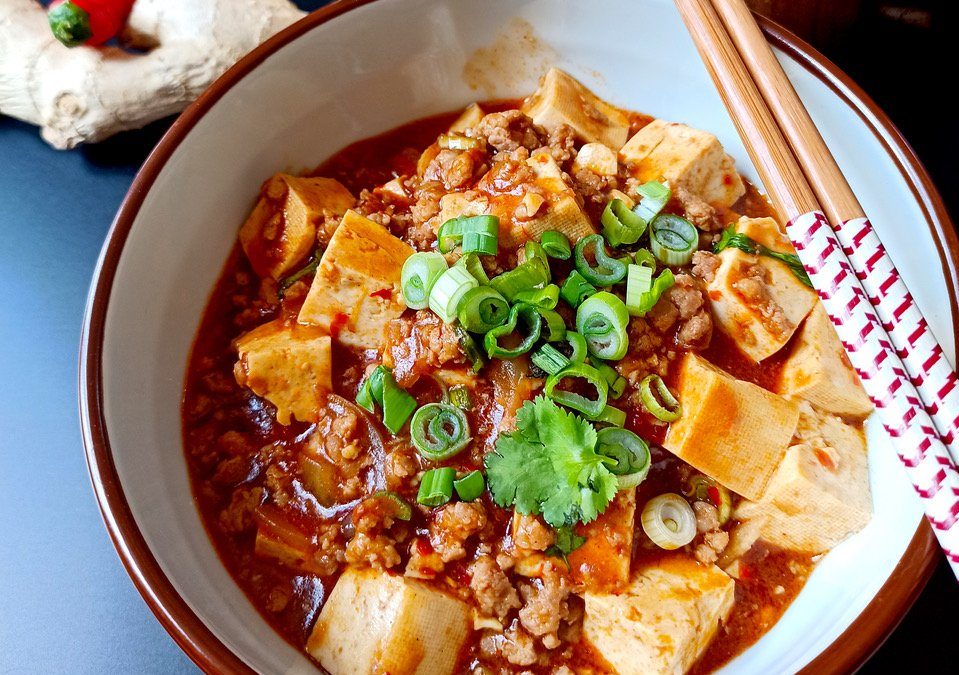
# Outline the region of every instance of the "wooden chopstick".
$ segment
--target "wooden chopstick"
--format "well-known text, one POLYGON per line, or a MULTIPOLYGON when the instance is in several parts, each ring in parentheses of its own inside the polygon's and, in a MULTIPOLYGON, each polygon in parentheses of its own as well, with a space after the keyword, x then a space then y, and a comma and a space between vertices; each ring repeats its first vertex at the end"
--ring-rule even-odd
MULTIPOLYGON (((851 361, 876 409, 878 417, 894 442, 896 452, 922 502, 926 516, 955 574, 959 579, 959 472, 904 366, 857 275, 821 209, 815 194, 779 126, 710 0, 674 0, 774 204, 787 220, 786 228, 851 361)), ((881 246, 877 250, 883 260, 889 260, 881 246)))

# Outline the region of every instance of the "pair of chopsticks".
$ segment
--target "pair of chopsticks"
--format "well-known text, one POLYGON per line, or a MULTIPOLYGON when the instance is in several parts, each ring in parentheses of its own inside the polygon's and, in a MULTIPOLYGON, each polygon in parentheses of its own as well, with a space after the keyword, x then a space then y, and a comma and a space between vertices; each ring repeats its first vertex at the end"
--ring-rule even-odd
POLYGON ((957 577, 959 572, 959 392, 956 375, 867 218, 858 201, 743 0, 675 0, 680 13, 756 167, 771 200, 787 222, 786 231, 814 285, 852 363, 874 405, 923 504, 927 518, 957 577))

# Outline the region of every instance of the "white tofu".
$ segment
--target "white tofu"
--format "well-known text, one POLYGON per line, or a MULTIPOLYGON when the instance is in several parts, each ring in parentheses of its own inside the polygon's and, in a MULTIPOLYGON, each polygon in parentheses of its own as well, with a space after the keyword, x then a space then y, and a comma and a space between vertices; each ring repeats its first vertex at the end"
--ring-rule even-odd
MULTIPOLYGON (((706 284, 712 310, 719 328, 729 335, 746 355, 758 362, 778 352, 789 340, 798 327, 817 302, 815 291, 803 284, 783 262, 766 256, 748 254, 736 248, 727 248, 719 254, 720 264, 713 279, 706 284)), ((760 236, 772 236, 779 230, 776 222, 769 218, 754 219, 742 218, 737 224, 737 231, 750 231, 760 236), (761 235, 762 230, 771 234, 761 235)))
POLYGON ((564 174, 552 156, 546 152, 536 152, 526 162, 536 175, 536 185, 546 199, 546 207, 540 208, 533 219, 521 221, 517 220, 517 226, 522 229, 527 239, 537 241, 543 232, 550 230, 556 230, 568 237, 570 241, 574 243, 583 237, 596 233, 592 223, 576 201, 574 192, 564 178, 564 174))
POLYGON ((670 554, 643 564, 634 572, 630 586, 619 594, 585 593, 584 637, 620 675, 683 674, 698 660, 733 607, 735 581, 717 567, 700 565, 685 555, 670 554))
POLYGON ((866 444, 862 433, 858 428, 845 424, 837 417, 817 412, 804 403, 797 433, 798 442, 790 447, 761 500, 741 504, 734 515, 736 519, 746 522, 759 519, 758 537, 781 548, 813 553, 825 552, 865 526, 871 518, 872 505, 868 476, 866 444))
POLYGON ((776 470, 797 427, 800 410, 796 404, 749 382, 738 380, 693 353, 687 353, 680 364, 676 394, 682 406, 682 417, 670 425, 663 446, 681 459, 735 492, 749 499, 759 500, 776 470))
POLYGON ((234 372, 238 383, 271 402, 276 408, 277 421, 286 426, 293 417, 304 422, 316 421, 324 397, 331 389, 331 338, 320 330, 310 327, 286 323, 282 320, 276 320, 258 327, 238 338, 235 343, 239 356, 234 372))
POLYGON ((786 397, 806 400, 819 410, 845 417, 859 418, 867 416, 874 408, 864 390, 821 303, 817 302, 799 330, 793 350, 783 364, 777 391, 786 397))
POLYGON ((576 533, 586 538, 584 544, 568 555, 568 565, 573 580, 591 591, 608 591, 621 589, 629 582, 636 508, 636 489, 620 490, 604 512, 593 521, 576 527, 576 533))
POLYGON ((279 278, 307 256, 315 248, 318 221, 328 216, 341 216, 356 203, 351 193, 336 180, 318 177, 298 177, 281 173, 274 176, 264 184, 260 198, 239 233, 239 240, 255 272, 262 277, 279 278))
POLYGON ((470 629, 471 611, 467 604, 419 581, 366 568, 360 570, 349 566, 339 579, 322 610, 305 648, 331 675, 449 675, 453 673, 470 629))
POLYGON ((474 127, 486 114, 480 105, 472 102, 450 126, 448 130, 451 133, 462 133, 467 129, 474 127))
POLYGON ((401 272, 404 262, 414 252, 407 244, 391 234, 382 226, 350 210, 344 216, 322 258, 308 294, 301 308, 298 319, 300 323, 318 326, 330 333, 343 344, 359 349, 380 349, 386 324, 399 316, 406 309, 401 292, 401 272))
POLYGON ((682 186, 714 207, 727 208, 734 204, 745 192, 745 187, 736 169, 733 159, 725 153, 717 138, 711 134, 697 130, 683 124, 657 119, 648 124, 635 134, 619 151, 620 160, 631 166, 634 175, 642 181, 661 180, 665 179, 673 190, 682 186))
POLYGON ((574 174, 579 171, 586 170, 601 176, 615 176, 618 171, 618 160, 616 151, 601 143, 587 143, 582 146, 572 164, 572 170, 574 174))
POLYGON ((524 101, 521 110, 537 124, 551 131, 565 124, 571 128, 579 139, 587 143, 600 142, 618 151, 626 141, 630 124, 628 116, 621 110, 602 100, 578 81, 562 71, 552 67, 544 76, 537 91, 524 101))

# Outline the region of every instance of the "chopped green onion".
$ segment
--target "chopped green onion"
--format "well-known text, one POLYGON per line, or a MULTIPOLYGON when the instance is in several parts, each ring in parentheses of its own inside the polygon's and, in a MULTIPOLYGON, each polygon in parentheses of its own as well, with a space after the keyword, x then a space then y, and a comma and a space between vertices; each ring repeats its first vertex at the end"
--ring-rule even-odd
POLYGON ((453 484, 457 494, 462 501, 473 501, 479 497, 483 492, 485 488, 485 480, 482 472, 478 470, 474 470, 460 479, 455 480, 453 484))
POLYGON ((609 286, 621 281, 626 275, 627 270, 626 263, 610 256, 606 253, 603 236, 598 234, 585 236, 577 242, 574 251, 574 262, 576 270, 590 283, 597 287, 609 286), (594 251, 595 267, 591 266, 585 256, 587 249, 594 251))
POLYGON ((510 309, 509 305, 506 301, 496 290, 489 286, 481 286, 468 290, 460 302, 457 315, 462 326, 469 331, 483 334, 507 321, 510 309))
POLYGON ((424 474, 418 491, 417 502, 425 506, 436 507, 448 503, 452 497, 453 491, 453 485, 456 473, 451 466, 427 470, 424 474))
POLYGON ((466 235, 485 235, 496 241, 498 237, 499 227, 499 220, 497 216, 489 215, 477 215, 475 216, 461 216, 447 220, 440 227, 437 233, 438 241, 438 248, 441 253, 449 253, 458 245, 464 244, 466 235))
POLYGON ((671 190, 661 183, 654 181, 650 181, 636 188, 637 193, 642 197, 641 201, 633 208, 633 212, 640 217, 647 223, 652 222, 668 202, 671 196, 671 190))
POLYGON ((693 497, 697 500, 713 504, 717 509, 720 526, 725 525, 731 515, 732 504, 729 489, 704 474, 696 474, 689 479, 689 489, 683 492, 689 497, 693 497))
POLYGON ((454 266, 463 267, 476 279, 479 285, 489 285, 489 279, 479 258, 476 253, 466 253, 458 259, 454 266))
POLYGON ((619 477, 619 488, 624 489, 634 487, 643 481, 647 476, 651 466, 651 457, 648 444, 641 438, 634 433, 625 429, 611 427, 602 429, 597 432, 596 452, 614 460, 614 464, 606 466, 610 472, 619 477))
POLYGON ((569 240, 563 233, 555 230, 544 231, 540 238, 540 243, 547 255, 556 259, 565 260, 569 259, 571 255, 571 248, 569 240))
POLYGON ((397 384, 390 370, 380 364, 375 368, 361 385, 356 398, 357 404, 371 412, 374 412, 374 404, 379 405, 383 411, 383 423, 390 432, 395 435, 400 431, 417 406, 414 398, 397 384))
POLYGON ((807 286, 812 287, 812 284, 804 267, 796 254, 776 252, 756 242, 744 234, 735 232, 735 225, 730 225, 723 233, 712 251, 717 254, 729 247, 737 248, 747 253, 762 255, 776 259, 784 263, 801 282, 807 286))
POLYGON ((590 283, 577 271, 573 270, 563 284, 560 291, 561 296, 574 310, 587 298, 597 292, 597 288, 590 283))
POLYGON ((667 265, 676 266, 688 263, 697 249, 699 238, 698 231, 692 223, 682 217, 669 213, 661 214, 652 222, 650 230, 650 244, 652 252, 658 260, 667 265))
POLYGON ((478 144, 478 139, 466 136, 462 134, 454 133, 446 133, 439 136, 437 142, 441 148, 456 150, 467 150, 476 148, 478 144))
POLYGON ((459 305, 468 291, 478 286, 478 282, 469 272, 465 266, 454 265, 439 276, 429 294, 429 307, 447 324, 455 322, 457 318, 459 305))
POLYGON ((571 361, 554 347, 549 344, 545 344, 532 354, 531 360, 534 364, 549 375, 554 375, 571 365, 571 361))
POLYGON ((627 288, 627 309, 632 316, 643 317, 655 306, 665 292, 675 284, 675 279, 671 270, 666 267, 654 281, 650 290, 645 293, 641 294, 638 300, 634 297, 631 298, 627 288), (634 301, 632 304, 630 300, 634 301))
POLYGON ((527 241, 524 248, 525 261, 538 261, 546 270, 548 275, 550 270, 548 257, 544 249, 539 243, 532 241, 527 241))
POLYGON ((556 342, 564 339, 566 334, 566 326, 563 317, 555 311, 538 308, 536 308, 542 320, 541 338, 548 342, 556 342))
POLYGON ((593 422, 609 424, 615 427, 624 427, 626 420, 626 413, 622 410, 608 404, 599 415, 591 419, 593 422))
POLYGON ((626 301, 626 306, 632 315, 637 311, 641 304, 643 296, 651 290, 652 286, 652 281, 653 269, 644 265, 630 264, 628 267, 626 301))
POLYGON ((586 340, 589 353, 598 358, 606 360, 619 360, 626 354, 628 347, 627 329, 629 320, 629 314, 622 300, 611 293, 603 291, 590 297, 577 308, 576 323, 577 330, 586 340))
POLYGON ((386 490, 380 490, 370 495, 369 499, 375 499, 380 501, 393 518, 403 521, 409 521, 412 516, 412 507, 402 496, 395 492, 386 490))
POLYGON ((462 247, 462 253, 475 253, 483 255, 496 255, 498 248, 498 234, 494 235, 478 232, 467 232, 463 234, 462 247))
POLYGON ((657 265, 657 260, 650 250, 643 248, 637 249, 634 254, 634 258, 635 264, 648 267, 655 272, 657 265))
POLYGON ((402 292, 407 306, 417 310, 426 308, 429 304, 429 295, 439 277, 448 269, 448 265, 442 254, 435 252, 416 252, 407 259, 402 268, 401 276, 402 292))
POLYGON ((469 360, 471 364, 471 368, 474 373, 478 373, 481 369, 485 362, 482 352, 476 342, 466 329, 457 324, 453 328, 458 338, 460 349, 469 360))
POLYGON ((590 357, 589 361, 605 379, 609 387, 609 391, 613 398, 618 398, 624 393, 627 382, 613 367, 594 357, 590 357))
POLYGON ((449 391, 449 403, 462 410, 467 411, 471 410, 473 405, 469 389, 465 386, 461 385, 453 386, 449 391))
POLYGON ((695 537, 697 532, 695 513, 687 501, 680 496, 672 493, 666 493, 649 500, 643 509, 641 519, 643 529, 653 543, 666 550, 675 550, 690 543, 695 537))
POLYGON ((645 231, 647 226, 647 221, 629 209, 621 199, 612 199, 606 206, 601 216, 601 222, 603 226, 603 235, 608 243, 612 246, 620 246, 626 244, 633 244, 637 242, 645 231))
POLYGON ((599 415, 606 406, 608 388, 605 380, 595 368, 584 363, 574 363, 558 373, 548 376, 544 391, 547 397, 557 403, 582 413, 587 417, 594 417, 599 415), (573 391, 557 388, 565 380, 584 380, 587 385, 595 389, 596 397, 591 399, 573 391))
POLYGON ((580 334, 574 331, 567 330, 565 340, 570 346, 571 352, 568 358, 573 363, 580 363, 586 360, 588 353, 588 346, 585 338, 580 334))
POLYGON ((541 261, 535 258, 526 261, 515 268, 505 272, 493 278, 490 282, 492 286, 511 302, 515 302, 517 294, 523 291, 541 287, 550 282, 549 269, 543 266, 541 261))
POLYGON ((286 290, 297 281, 306 276, 315 274, 321 261, 322 251, 316 249, 306 265, 289 276, 278 282, 277 293, 280 299, 284 298, 286 290))
POLYGON ((522 303, 518 303, 511 308, 507 322, 503 325, 493 329, 486 333, 484 340, 484 344, 487 354, 492 358, 511 359, 528 352, 540 337, 541 331, 541 319, 539 311, 535 307, 522 303), (526 335, 521 337, 518 345, 514 347, 500 346, 500 339, 510 337, 515 332, 520 321, 525 325, 526 335))
POLYGON ((665 384, 659 375, 651 374, 646 377, 640 382, 639 389, 641 401, 645 409, 660 421, 671 422, 680 418, 682 413, 681 405, 665 384))
POLYGON ((445 461, 462 451, 470 441, 470 431, 468 421, 463 411, 453 405, 441 403, 430 403, 419 408, 413 416, 410 426, 410 434, 414 447, 427 459, 437 462, 445 461))
POLYGON ((525 290, 518 293, 514 298, 515 302, 523 302, 534 306, 541 309, 553 310, 558 303, 560 292, 559 286, 553 284, 549 284, 540 289, 525 290))

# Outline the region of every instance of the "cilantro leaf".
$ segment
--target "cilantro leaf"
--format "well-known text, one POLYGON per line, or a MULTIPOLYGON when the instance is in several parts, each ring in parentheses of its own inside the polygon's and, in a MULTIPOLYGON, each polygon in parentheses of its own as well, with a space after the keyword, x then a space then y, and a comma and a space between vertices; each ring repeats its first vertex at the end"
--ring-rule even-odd
POLYGON ((741 233, 736 233, 734 225, 730 225, 722 234, 719 240, 715 245, 713 252, 717 254, 727 248, 736 248, 746 253, 762 255, 782 261, 803 284, 812 288, 812 284, 797 254, 784 253, 772 250, 756 242, 746 235, 741 233))
POLYGON ((585 537, 576 534, 572 527, 568 526, 564 526, 555 530, 555 543, 545 551, 546 555, 552 556, 560 558, 568 565, 568 560, 567 556, 572 552, 582 546, 587 541, 585 537))
POLYGON ((603 512, 616 493, 618 480, 607 468, 603 456, 595 453, 596 432, 590 424, 580 417, 565 410, 546 397, 540 396, 532 401, 527 401, 517 413, 517 431, 502 434, 496 441, 495 451, 486 456, 487 480, 495 503, 504 507, 513 506, 518 512, 526 514, 542 514, 547 523, 555 527, 570 526, 577 522, 589 522, 603 512))

